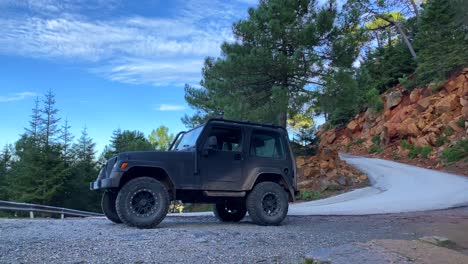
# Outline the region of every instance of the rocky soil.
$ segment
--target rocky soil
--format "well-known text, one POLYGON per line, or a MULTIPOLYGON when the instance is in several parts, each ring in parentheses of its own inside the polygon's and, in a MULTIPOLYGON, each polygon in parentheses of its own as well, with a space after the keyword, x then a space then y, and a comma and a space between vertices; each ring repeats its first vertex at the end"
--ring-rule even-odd
POLYGON ((468 131, 468 67, 463 72, 455 76, 442 85, 434 84, 409 91, 400 86, 382 95, 384 103, 384 110, 380 113, 376 113, 371 109, 358 115, 343 128, 326 130, 322 127, 318 133, 321 139, 320 147, 326 147, 361 155, 365 154, 410 163, 428 168, 443 169, 460 174, 468 175, 468 165, 466 161, 455 163, 447 167, 441 161, 440 157, 443 150, 460 140, 467 139, 468 131), (426 157, 419 157, 408 158, 410 149, 404 145, 411 146, 427 147, 430 151, 426 157))
POLYGON ((347 164, 345 161, 341 160, 336 150, 328 148, 321 148, 316 156, 300 156, 296 158, 296 165, 298 169, 298 186, 301 191, 308 190, 327 194, 326 196, 334 195, 357 188, 363 187, 368 185, 368 176, 347 164))

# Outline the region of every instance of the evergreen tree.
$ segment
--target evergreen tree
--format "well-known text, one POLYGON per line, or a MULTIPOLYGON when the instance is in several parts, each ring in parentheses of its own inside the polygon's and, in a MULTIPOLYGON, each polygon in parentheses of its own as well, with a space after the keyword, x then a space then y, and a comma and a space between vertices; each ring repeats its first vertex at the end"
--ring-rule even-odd
POLYGON ((69 123, 68 119, 65 119, 64 124, 62 125, 60 138, 62 147, 62 153, 65 163, 69 165, 72 160, 72 153, 71 149, 74 138, 70 131, 71 127, 69 123))
POLYGON ((77 143, 73 144, 71 151, 73 153, 74 161, 71 170, 71 174, 68 181, 65 183, 63 198, 65 207, 90 211, 99 211, 100 205, 100 197, 98 193, 89 191, 89 182, 94 181, 98 174, 97 163, 95 159, 95 144, 88 134, 86 126, 82 131, 80 138, 78 139, 77 143))
POLYGON ((55 107, 55 101, 53 93, 50 90, 45 96, 39 118, 37 114, 37 104, 33 111, 32 120, 30 123, 30 127, 15 144, 15 151, 17 160, 12 167, 11 186, 13 200, 38 203, 53 205, 61 205, 60 195, 63 191, 64 184, 69 174, 62 155, 62 146, 55 140, 59 135, 58 123, 60 119, 56 116, 58 111, 55 107))
POLYGON ((224 113, 226 118, 243 119, 275 123, 285 126, 288 114, 292 116, 302 109, 305 98, 310 98, 310 92, 306 85, 323 85, 317 78, 324 75, 331 64, 350 64, 357 53, 355 38, 360 34, 341 34, 352 29, 352 20, 343 20, 338 28, 336 4, 332 0, 321 8, 317 8, 314 1, 264 0, 257 7, 248 10, 249 17, 234 24, 233 29, 236 42, 223 44, 221 58, 206 58, 202 74, 201 89, 187 86, 185 98, 190 105, 199 111, 196 118, 185 117, 186 124, 192 121, 203 120, 207 117, 224 113))
POLYGON ((116 129, 113 133, 110 145, 106 147, 101 157, 102 161, 106 160, 110 158, 114 155, 122 152, 129 151, 138 151, 153 150, 155 149, 153 145, 145 136, 142 132, 138 131, 133 131, 116 129))
POLYGON ((11 148, 13 148, 9 145, 6 145, 0 153, 0 200, 7 200, 9 197, 9 173, 10 173, 13 160, 11 148))
POLYGON ((33 109, 32 110, 31 119, 29 122, 29 128, 25 128, 26 133, 30 135, 33 139, 39 140, 40 129, 41 117, 40 102, 39 97, 36 97, 35 101, 35 105, 33 109))
POLYGON ((45 146, 48 147, 55 143, 56 137, 60 134, 60 130, 58 124, 60 120, 57 116, 58 110, 55 106, 56 101, 55 100, 55 96, 50 89, 44 96, 43 104, 43 108, 41 111, 41 117, 40 122, 41 132, 44 142, 45 146))
POLYGON ((451 74, 459 70, 468 64, 468 24, 466 19, 468 8, 466 2, 454 0, 429 0, 423 6, 418 23, 418 32, 416 36, 415 44, 420 55, 418 58, 418 65, 416 71, 416 76, 421 83, 427 83, 433 80, 444 80, 451 74))

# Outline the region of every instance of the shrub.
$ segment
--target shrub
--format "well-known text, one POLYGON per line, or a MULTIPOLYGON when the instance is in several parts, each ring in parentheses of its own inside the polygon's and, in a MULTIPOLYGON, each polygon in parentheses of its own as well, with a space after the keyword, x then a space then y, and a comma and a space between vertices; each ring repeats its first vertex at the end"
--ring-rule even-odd
POLYGON ((369 151, 369 153, 379 153, 383 152, 383 147, 378 145, 373 144, 370 148, 369 151))
POLYGON ((427 159, 425 158, 429 158, 428 157, 432 151, 432 147, 428 146, 423 146, 421 150, 420 155, 421 157, 427 159))
POLYGON ((453 146, 447 148, 443 151, 441 156, 443 160, 449 163, 452 162, 458 161, 460 160, 468 157, 468 139, 467 139, 456 142, 453 146))
POLYGON ((403 139, 405 140, 401 140, 400 145, 402 149, 409 149, 410 144, 408 144, 407 140, 403 139))
POLYGON ((366 100, 368 103, 369 107, 375 111, 376 112, 380 112, 383 110, 384 106, 384 104, 381 98, 380 97, 379 92, 377 89, 373 88, 366 93, 366 100))
POLYGON ((410 150, 408 154, 408 158, 413 159, 417 157, 422 151, 422 147, 420 146, 417 146, 410 148, 410 150))
POLYGON ((354 144, 359 145, 361 145, 365 142, 364 139, 360 138, 358 138, 354 143, 354 144))
POLYGON ((322 198, 323 196, 320 192, 305 190, 301 190, 300 193, 299 200, 317 200, 322 198))
POLYGON ((454 134, 454 132, 455 132, 453 128, 449 126, 448 126, 444 129, 443 133, 447 136, 450 136, 454 134))
POLYGON ((457 126, 461 128, 464 128, 465 126, 465 119, 462 117, 460 117, 456 122, 457 126))
POLYGON ((380 136, 378 135, 374 135, 371 140, 372 140, 373 143, 379 145, 380 145, 381 141, 380 136))
POLYGON ((443 145, 447 142, 448 142, 447 138, 442 136, 440 137, 438 137, 434 143, 435 146, 438 147, 442 146, 443 145))

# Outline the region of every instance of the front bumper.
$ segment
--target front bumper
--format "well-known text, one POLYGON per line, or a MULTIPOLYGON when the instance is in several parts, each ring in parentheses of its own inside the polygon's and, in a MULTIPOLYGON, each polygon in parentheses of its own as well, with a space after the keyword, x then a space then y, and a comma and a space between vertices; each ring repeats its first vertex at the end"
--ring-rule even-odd
POLYGON ((119 187, 120 177, 115 177, 111 178, 99 179, 95 181, 90 183, 90 190, 95 190, 113 188, 117 188, 119 187))

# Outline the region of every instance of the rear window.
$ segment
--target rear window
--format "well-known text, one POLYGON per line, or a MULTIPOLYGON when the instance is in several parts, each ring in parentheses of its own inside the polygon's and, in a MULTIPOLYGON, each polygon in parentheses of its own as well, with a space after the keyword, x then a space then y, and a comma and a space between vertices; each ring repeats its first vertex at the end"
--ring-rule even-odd
POLYGON ((266 131, 254 131, 252 134, 250 148, 250 156, 262 157, 275 158, 280 159, 284 158, 284 152, 283 145, 281 141, 281 137, 278 133, 266 131))

